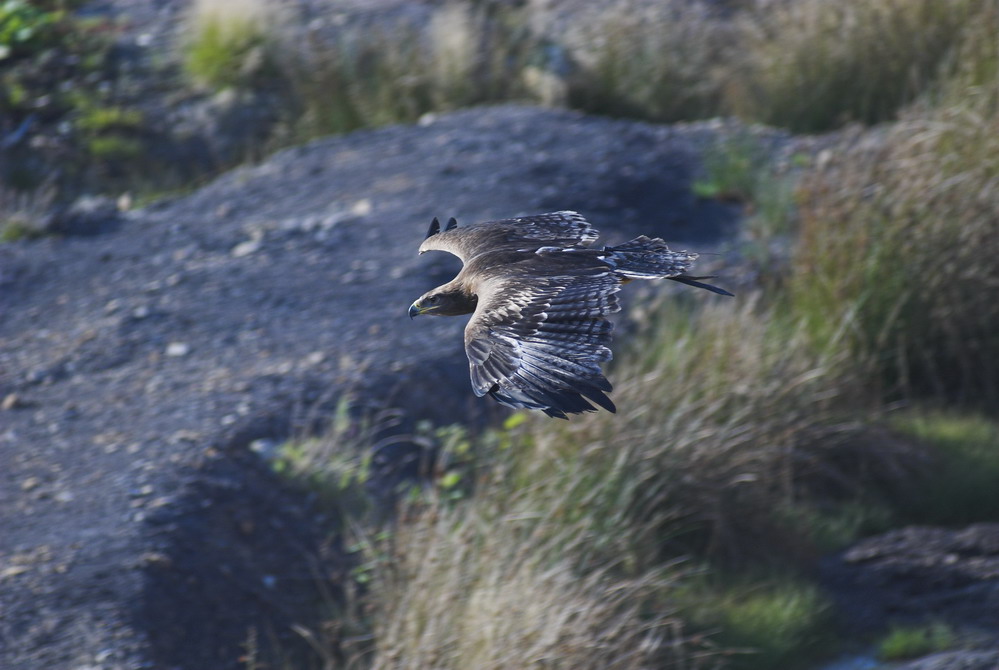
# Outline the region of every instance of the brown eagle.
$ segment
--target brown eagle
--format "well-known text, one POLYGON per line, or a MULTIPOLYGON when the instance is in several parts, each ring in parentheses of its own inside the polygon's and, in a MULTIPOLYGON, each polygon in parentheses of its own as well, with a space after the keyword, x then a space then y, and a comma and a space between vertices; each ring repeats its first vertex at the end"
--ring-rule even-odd
POLYGON ((599 234, 578 212, 562 211, 458 227, 453 217, 443 230, 435 217, 418 253, 434 250, 450 252, 462 260, 464 267, 453 280, 426 293, 409 307, 410 318, 423 314, 445 316, 473 314, 465 329, 464 339, 473 390, 478 397, 488 394, 506 406, 541 410, 551 417, 567 418, 565 414, 596 410, 588 400, 612 412, 617 409, 605 393, 613 389, 602 373, 600 364, 611 359, 610 343, 612 326, 605 316, 620 310, 616 294, 622 285, 630 280, 665 278, 731 297, 728 291, 697 281, 711 278, 685 275, 697 253, 670 250, 662 239, 642 236, 615 247, 590 248, 599 234))

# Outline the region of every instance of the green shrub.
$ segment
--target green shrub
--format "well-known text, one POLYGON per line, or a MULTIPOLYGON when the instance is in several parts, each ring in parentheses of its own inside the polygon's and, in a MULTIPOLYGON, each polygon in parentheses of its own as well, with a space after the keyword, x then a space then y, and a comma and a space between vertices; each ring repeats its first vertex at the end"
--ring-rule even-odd
POLYGON ((753 135, 751 130, 741 130, 731 134, 722 134, 705 152, 703 162, 703 175, 693 183, 692 188, 696 196, 745 203, 753 203, 761 189, 762 182, 769 176, 771 158, 767 149, 759 138, 753 135))

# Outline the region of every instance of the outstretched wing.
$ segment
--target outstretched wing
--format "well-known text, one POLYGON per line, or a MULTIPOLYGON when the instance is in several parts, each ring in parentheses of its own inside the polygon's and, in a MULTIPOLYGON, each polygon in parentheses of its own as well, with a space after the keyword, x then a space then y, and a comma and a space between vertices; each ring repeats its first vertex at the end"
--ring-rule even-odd
POLYGON ((605 394, 613 388, 601 372, 600 364, 610 359, 611 324, 604 317, 620 309, 616 295, 621 282, 607 265, 597 262, 559 268, 561 274, 547 275, 543 256, 514 272, 497 272, 479 282, 477 309, 465 329, 465 349, 470 362, 471 383, 477 396, 490 394, 499 402, 515 408, 541 409, 550 416, 566 418, 566 414, 595 410, 589 400, 612 412, 616 407, 605 394))
POLYGON ((464 262, 485 251, 528 249, 534 250, 544 246, 586 246, 593 243, 598 237, 598 232, 578 213, 571 211, 561 211, 551 213, 491 221, 456 227, 449 226, 442 230, 439 225, 431 231, 420 247, 420 252, 439 250, 454 254, 464 262))

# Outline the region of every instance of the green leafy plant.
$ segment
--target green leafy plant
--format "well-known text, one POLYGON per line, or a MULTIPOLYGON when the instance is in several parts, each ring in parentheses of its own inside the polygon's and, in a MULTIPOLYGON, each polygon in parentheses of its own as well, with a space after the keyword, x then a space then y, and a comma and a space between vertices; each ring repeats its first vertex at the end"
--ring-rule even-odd
POLYGON ((62 18, 62 13, 58 11, 50 11, 23 0, 6 0, 0 4, 0 62, 4 59, 24 55, 50 43, 55 34, 54 28, 62 18))

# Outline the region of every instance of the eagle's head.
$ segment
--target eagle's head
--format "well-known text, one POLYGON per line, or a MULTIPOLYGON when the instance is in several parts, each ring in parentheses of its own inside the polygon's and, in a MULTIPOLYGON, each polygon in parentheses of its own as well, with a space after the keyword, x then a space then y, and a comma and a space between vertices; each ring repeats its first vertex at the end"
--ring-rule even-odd
POLYGON ((446 285, 434 289, 426 293, 413 303, 408 310, 411 318, 424 314, 442 316, 454 316, 472 313, 475 309, 477 302, 476 296, 468 294, 458 288, 446 285))

